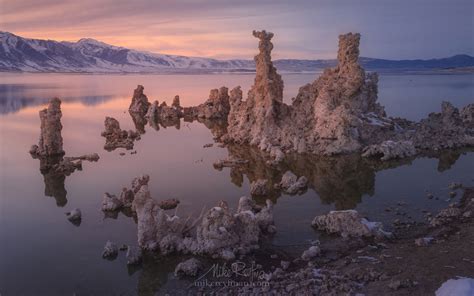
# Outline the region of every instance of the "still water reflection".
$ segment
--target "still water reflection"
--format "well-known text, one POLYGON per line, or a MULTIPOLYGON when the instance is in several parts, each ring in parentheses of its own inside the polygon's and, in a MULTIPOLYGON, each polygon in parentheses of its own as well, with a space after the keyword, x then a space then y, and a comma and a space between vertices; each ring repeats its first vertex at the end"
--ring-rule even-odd
MULTIPOLYGON (((435 158, 410 159, 402 162, 377 163, 355 156, 324 158, 312 156, 290 155, 277 167, 267 166, 265 155, 253 148, 238 146, 202 148, 226 127, 210 122, 176 122, 153 127, 141 119, 131 117, 127 111, 131 95, 137 84, 143 84, 148 98, 169 102, 178 93, 183 106, 197 105, 205 100, 211 88, 241 85, 245 93, 252 83, 253 75, 53 75, 1 75, 0 86, 0 263, 0 293, 8 295, 60 295, 76 293, 105 295, 114 294, 149 295, 177 290, 183 284, 171 274, 180 258, 155 258, 151 253, 140 269, 127 268, 124 253, 113 261, 102 260, 101 253, 105 241, 111 240, 119 244, 136 245, 136 223, 128 211, 107 217, 99 210, 103 192, 119 193, 122 187, 128 185, 133 177, 145 173, 149 174, 151 194, 157 199, 176 198, 181 201, 178 215, 196 214, 205 206, 210 207, 225 199, 234 208, 240 196, 249 194, 249 182, 263 178, 269 180, 270 197, 275 201, 275 220, 278 232, 270 243, 272 247, 287 252, 296 252, 290 245, 305 243, 319 236, 309 225, 313 217, 333 209, 355 208, 371 219, 388 223, 397 216, 383 210, 402 201, 407 203, 407 219, 421 219, 421 209, 435 210, 448 205, 448 183, 455 181, 472 186, 474 154, 468 151, 446 152, 435 158), (84 169, 69 176, 50 175, 39 170, 37 161, 28 154, 29 147, 38 142, 39 128, 38 112, 53 95, 62 98, 64 150, 70 155, 80 155, 93 152, 99 153, 101 158, 97 163, 83 163, 84 169), (100 136, 105 116, 111 116, 119 120, 122 128, 141 131, 142 137, 135 145, 136 154, 120 149, 110 152, 103 150, 104 138, 100 136), (273 187, 287 170, 309 179, 309 190, 297 196, 287 196, 273 187), (215 170, 212 163, 230 155, 250 161, 246 166, 215 170), (83 217, 80 227, 74 227, 63 214, 75 207, 82 209, 83 217), (433 192, 438 199, 427 200, 426 191, 433 192)), ((424 76, 410 75, 381 76, 380 83, 380 100, 389 115, 418 119, 438 110, 442 100, 449 100, 459 107, 473 101, 474 95, 473 75, 424 76)), ((315 79, 315 74, 283 75, 285 83, 285 100, 289 102, 300 86, 315 79)))

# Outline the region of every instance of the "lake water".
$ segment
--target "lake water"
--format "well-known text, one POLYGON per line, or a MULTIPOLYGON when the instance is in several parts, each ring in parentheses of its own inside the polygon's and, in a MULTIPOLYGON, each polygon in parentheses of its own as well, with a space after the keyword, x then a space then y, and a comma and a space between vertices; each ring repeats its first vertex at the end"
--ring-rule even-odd
MULTIPOLYGON (((123 252, 112 262, 101 258, 102 249, 107 239, 120 244, 136 245, 136 225, 133 219, 121 213, 116 217, 105 217, 100 209, 103 192, 118 194, 123 186, 129 186, 132 178, 145 173, 150 175, 150 190, 155 199, 178 198, 181 202, 177 214, 197 214, 205 205, 208 209, 224 199, 235 209, 239 196, 249 195, 249 181, 264 177, 278 182, 282 172, 267 168, 257 151, 243 147, 203 148, 205 144, 213 142, 211 131, 202 124, 181 122, 180 129, 173 127, 157 130, 147 126, 141 140, 135 143, 136 154, 119 155, 120 149, 109 153, 103 149, 105 139, 100 136, 106 115, 120 120, 122 129, 136 129, 127 110, 133 90, 138 84, 142 84, 149 99, 170 102, 179 93, 182 106, 196 105, 207 99, 210 89, 224 85, 230 88, 241 85, 245 94, 254 80, 253 74, 203 75, 82 75, 48 74, 0 74, 0 295, 9 295, 153 295, 183 289, 183 283, 171 274, 180 258, 147 258, 140 269, 128 269, 123 252), (73 156, 96 152, 101 156, 98 163, 84 162, 83 169, 65 178, 44 178, 39 169, 39 161, 31 158, 28 152, 31 145, 37 143, 40 129, 38 111, 45 107, 50 97, 62 98, 62 133, 66 155, 73 156), (230 154, 247 158, 251 162, 246 170, 214 169, 212 163, 230 154), (66 219, 65 212, 80 207, 83 217, 80 226, 75 226, 66 219)), ((282 252, 297 253, 311 240, 318 238, 318 233, 309 226, 313 217, 331 210, 355 208, 372 220, 385 222, 388 228, 394 218, 422 220, 422 209, 434 211, 448 205, 448 184, 454 181, 473 186, 474 173, 474 152, 462 151, 443 154, 440 159, 423 158, 384 166, 368 162, 357 157, 344 157, 328 159, 295 156, 286 161, 285 166, 296 174, 308 176, 310 187, 306 193, 296 196, 274 194, 270 197, 275 201, 275 220, 278 231, 270 243, 270 247, 282 252), (398 207, 398 202, 406 202, 406 217, 383 211, 388 207, 398 207), (427 199, 427 191, 432 192, 438 199, 427 199)), ((379 100, 386 108, 388 115, 417 120, 440 110, 441 101, 448 100, 458 107, 474 102, 474 75, 382 75, 379 84, 379 100)), ((285 74, 285 102, 296 94, 299 87, 314 80, 317 74, 285 74)))

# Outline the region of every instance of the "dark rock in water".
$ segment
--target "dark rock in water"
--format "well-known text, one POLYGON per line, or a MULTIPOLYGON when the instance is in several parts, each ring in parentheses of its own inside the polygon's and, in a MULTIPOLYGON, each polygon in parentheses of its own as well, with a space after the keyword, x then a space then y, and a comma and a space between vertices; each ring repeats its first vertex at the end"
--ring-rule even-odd
POLYGON ((198 272, 202 269, 203 265, 200 261, 194 258, 192 258, 178 264, 176 267, 174 272, 175 276, 179 277, 186 276, 193 276, 191 277, 197 276, 198 272))
POLYGON ((118 249, 117 245, 111 242, 112 241, 107 241, 104 247, 103 254, 102 252, 102 257, 106 259, 112 260, 116 258, 118 254, 118 249))
POLYGON ((70 222, 76 226, 79 226, 81 223, 82 219, 82 215, 80 209, 76 208, 70 212, 66 213, 67 217, 67 218, 70 222))

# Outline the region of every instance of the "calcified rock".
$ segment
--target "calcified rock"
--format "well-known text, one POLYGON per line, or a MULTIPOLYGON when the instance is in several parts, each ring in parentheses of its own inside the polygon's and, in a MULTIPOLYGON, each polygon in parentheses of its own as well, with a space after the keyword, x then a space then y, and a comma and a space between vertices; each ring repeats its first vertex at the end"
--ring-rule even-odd
POLYGON ((106 117, 104 123, 105 127, 105 131, 102 132, 101 135, 106 138, 106 142, 103 148, 108 151, 112 151, 118 148, 124 148, 128 150, 132 150, 134 146, 134 141, 140 139, 139 133, 131 130, 127 131, 120 129, 120 123, 114 118, 110 117, 106 117))
POLYGON ((103 254, 102 252, 102 257, 108 259, 114 259, 117 257, 118 253, 118 249, 117 245, 110 241, 107 241, 104 247, 103 254))
POLYGON ((258 242, 262 235, 274 232, 272 204, 269 200, 266 206, 258 207, 249 197, 241 197, 237 213, 232 214, 226 203, 222 201, 218 206, 211 209, 201 216, 193 222, 188 219, 184 220, 177 216, 168 216, 160 206, 160 202, 153 200, 147 185, 142 185, 136 194, 133 204, 137 214, 138 226, 138 241, 140 248, 159 251, 164 255, 176 252, 209 255, 217 258, 232 259, 237 254, 245 254, 258 247, 258 242), (195 229, 195 234, 190 231, 195 229))
POLYGON ((282 178, 280 182, 276 187, 281 189, 286 193, 292 195, 299 193, 303 193, 307 188, 308 179, 304 176, 299 177, 299 178, 290 171, 286 171, 282 178))
POLYGON ((173 100, 172 105, 172 107, 177 108, 175 109, 180 109, 181 108, 180 103, 180 99, 179 95, 176 95, 173 100))
POLYGON ((203 266, 201 262, 194 258, 192 258, 185 261, 179 263, 176 267, 174 272, 175 276, 179 277, 186 276, 196 276, 203 266))
POLYGON ((140 114, 143 116, 147 113, 147 111, 150 106, 150 104, 147 97, 143 92, 144 88, 142 85, 138 85, 134 92, 132 99, 132 101, 129 107, 129 111, 132 112, 140 114))
POLYGON ((365 236, 388 237, 392 234, 384 231, 380 222, 371 222, 364 218, 355 210, 346 210, 344 211, 332 211, 325 215, 315 217, 312 222, 312 226, 320 230, 323 230, 329 233, 337 233, 344 237, 360 237, 365 236))
POLYGON ((321 76, 312 83, 301 87, 298 94, 292 101, 292 105, 287 105, 282 102, 283 83, 272 64, 270 54, 273 46, 270 41, 274 34, 263 31, 253 33, 259 40, 259 54, 255 57, 256 65, 256 75, 255 82, 244 102, 240 87, 234 88, 230 93, 230 111, 228 117, 228 133, 220 138, 223 142, 242 144, 250 144, 268 152, 275 151, 275 165, 280 161, 282 153, 294 152, 327 155, 359 153, 365 149, 367 156, 381 156, 382 160, 414 156, 415 154, 474 145, 474 107, 470 105, 463 108, 460 112, 448 103, 443 103, 441 114, 431 114, 429 118, 417 123, 397 118, 387 117, 382 106, 377 103, 377 89, 378 77, 376 73, 365 73, 358 62, 360 35, 351 33, 339 36, 338 66, 334 68, 326 69, 321 76))
POLYGON ((127 265, 136 265, 140 263, 141 263, 142 257, 142 251, 140 248, 134 247, 129 247, 128 246, 126 255, 127 261, 127 265))
POLYGON ((427 246, 431 244, 434 238, 432 237, 424 237, 416 239, 415 240, 415 245, 420 246, 427 246))
POLYGON ((33 155, 46 157, 49 156, 64 155, 65 153, 63 149, 63 141, 61 133, 62 127, 61 120, 62 114, 60 106, 61 106, 61 100, 58 98, 51 99, 47 108, 40 111, 39 114, 41 122, 41 129, 39 141, 39 144, 31 147, 30 152, 33 155))
POLYGON ((416 150, 414 146, 412 141, 399 141, 397 142, 389 140, 383 142, 379 144, 368 146, 363 152, 362 156, 367 157, 380 157, 380 160, 386 160, 399 158, 403 158, 412 156, 416 154, 416 150))

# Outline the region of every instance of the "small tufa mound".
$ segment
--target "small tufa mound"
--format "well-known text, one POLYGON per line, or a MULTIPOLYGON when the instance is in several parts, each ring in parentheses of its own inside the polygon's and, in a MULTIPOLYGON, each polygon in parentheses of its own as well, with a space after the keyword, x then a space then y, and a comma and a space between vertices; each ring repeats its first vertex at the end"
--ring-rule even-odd
POLYGON ((164 256, 173 252, 190 253, 198 255, 209 255, 216 258, 222 258, 228 260, 233 259, 238 254, 245 254, 258 247, 258 243, 263 235, 275 232, 275 228, 273 220, 272 202, 268 201, 266 206, 257 206, 253 200, 247 197, 240 197, 239 206, 236 212, 232 214, 226 202, 222 202, 201 215, 193 221, 189 219, 183 219, 175 215, 167 215, 161 207, 161 203, 152 198, 146 183, 136 192, 133 204, 137 214, 138 232, 138 244, 143 249, 160 251, 164 256))
POLYGON ((384 231, 380 222, 371 222, 364 218, 355 210, 346 210, 342 211, 332 211, 325 215, 318 216, 313 219, 312 226, 320 230, 323 230, 329 233, 335 233, 339 234, 343 237, 371 237, 373 236, 382 238, 391 236, 391 233, 384 231))

